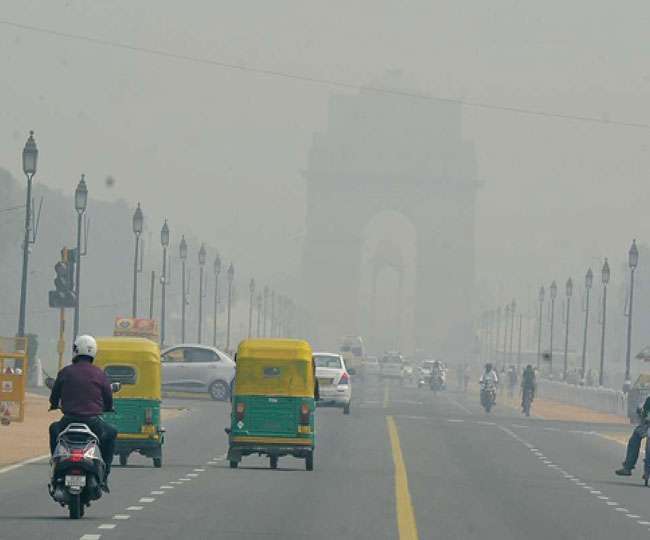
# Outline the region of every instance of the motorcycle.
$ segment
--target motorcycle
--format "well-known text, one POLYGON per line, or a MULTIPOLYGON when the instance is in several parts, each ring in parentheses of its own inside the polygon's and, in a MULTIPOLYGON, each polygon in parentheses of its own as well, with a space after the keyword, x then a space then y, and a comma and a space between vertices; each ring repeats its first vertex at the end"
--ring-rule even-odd
MULTIPOLYGON (((57 445, 50 461, 51 471, 48 489, 50 496, 63 507, 68 507, 70 519, 78 519, 84 516, 86 507, 90 506, 91 502, 99 499, 102 495, 102 482, 105 475, 106 465, 101 456, 99 438, 84 422, 70 423, 57 437, 57 445)), ((113 392, 117 392, 121 387, 120 383, 113 383, 111 387, 113 392)), ((49 380, 45 382, 48 387, 54 382, 49 380)))
POLYGON ((433 392, 442 391, 445 387, 445 382, 442 376, 434 374, 431 378, 430 381, 430 387, 433 392))
POLYGON ((525 388, 523 392, 522 401, 522 411, 526 416, 530 416, 530 410, 533 399, 533 388, 525 388))
POLYGON ((489 413, 491 409, 495 404, 496 400, 496 388, 494 384, 490 383, 482 383, 481 385, 480 398, 481 404, 487 413, 489 413))

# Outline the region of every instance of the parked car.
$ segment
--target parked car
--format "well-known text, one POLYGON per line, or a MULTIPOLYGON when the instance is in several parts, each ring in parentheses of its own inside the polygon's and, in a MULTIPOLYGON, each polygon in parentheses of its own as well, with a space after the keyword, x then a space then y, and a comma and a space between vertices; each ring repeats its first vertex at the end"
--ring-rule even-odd
POLYGON ((224 401, 229 399, 235 372, 235 363, 227 354, 213 347, 193 344, 181 344, 164 349, 161 353, 162 373, 162 389, 168 391, 179 391, 197 393, 208 393, 213 400, 224 401))
POLYGON ((349 414, 350 410, 352 391, 350 377, 342 355, 329 353, 314 353, 313 357, 315 365, 316 376, 319 384, 319 394, 320 398, 317 402, 317 406, 327 406, 342 407, 345 415, 349 414))

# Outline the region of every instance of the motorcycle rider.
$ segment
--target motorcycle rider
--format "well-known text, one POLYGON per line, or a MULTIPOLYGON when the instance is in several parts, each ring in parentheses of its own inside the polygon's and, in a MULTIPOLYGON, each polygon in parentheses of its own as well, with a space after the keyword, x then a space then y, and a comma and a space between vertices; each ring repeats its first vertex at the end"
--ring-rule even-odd
POLYGON ((102 369, 92 365, 97 352, 97 342, 91 335, 81 335, 74 341, 72 363, 59 371, 51 391, 50 400, 50 410, 61 408, 63 416, 60 420, 51 424, 49 430, 51 455, 55 451, 58 436, 69 424, 78 422, 86 424, 91 431, 97 435, 102 456, 106 466, 102 488, 108 492, 108 479, 114 454, 115 441, 117 434, 116 429, 101 418, 101 414, 112 411, 113 407, 112 391, 110 381, 102 369))
POLYGON ((479 382, 482 386, 490 384, 490 383, 497 387, 498 383, 498 376, 491 363, 487 363, 485 366, 485 371, 481 375, 479 382))
POLYGON ((634 430, 628 442, 625 460, 621 469, 616 470, 614 474, 621 476, 630 476, 635 466, 638 459, 642 439, 647 436, 648 430, 650 427, 650 420, 648 417, 650 413, 650 397, 648 397, 642 407, 636 410, 640 418, 640 423, 634 430))
POLYGON ((525 412, 524 401, 526 392, 530 392, 530 399, 531 404, 534 398, 536 390, 536 375, 532 365, 528 364, 524 370, 522 374, 522 380, 521 384, 522 394, 522 411, 525 412))

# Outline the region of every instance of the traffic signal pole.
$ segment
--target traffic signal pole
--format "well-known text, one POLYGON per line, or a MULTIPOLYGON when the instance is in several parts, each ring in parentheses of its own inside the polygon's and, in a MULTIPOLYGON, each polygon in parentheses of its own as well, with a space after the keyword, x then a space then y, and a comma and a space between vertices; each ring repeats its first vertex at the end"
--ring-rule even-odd
MULTIPOLYGON (((65 308, 61 306, 59 316, 59 337, 57 345, 58 359, 58 366, 59 372, 63 367, 64 361, 65 339, 65 308)), ((62 254, 62 262, 67 265, 68 261, 68 249, 63 247, 62 254)), ((75 319, 76 321, 79 319, 75 319)))

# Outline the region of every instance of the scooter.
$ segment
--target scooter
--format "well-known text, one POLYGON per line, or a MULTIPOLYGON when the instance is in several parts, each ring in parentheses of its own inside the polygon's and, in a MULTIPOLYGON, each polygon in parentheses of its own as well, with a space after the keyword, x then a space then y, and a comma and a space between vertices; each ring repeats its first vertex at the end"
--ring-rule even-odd
MULTIPOLYGON (((57 436, 57 445, 50 461, 51 471, 48 489, 50 496, 63 507, 68 507, 70 519, 78 519, 84 516, 86 507, 90 506, 91 502, 99 499, 102 495, 102 482, 105 475, 106 465, 101 456, 99 437, 85 424, 80 422, 70 424, 57 436)), ((121 383, 113 383, 111 387, 113 392, 118 392, 121 387, 121 383)), ((49 386, 54 382, 49 380, 45 382, 49 386)))
POLYGON ((492 384, 482 383, 481 388, 480 394, 480 398, 481 404, 487 413, 490 413, 491 409, 495 404, 496 400, 496 387, 492 384))

